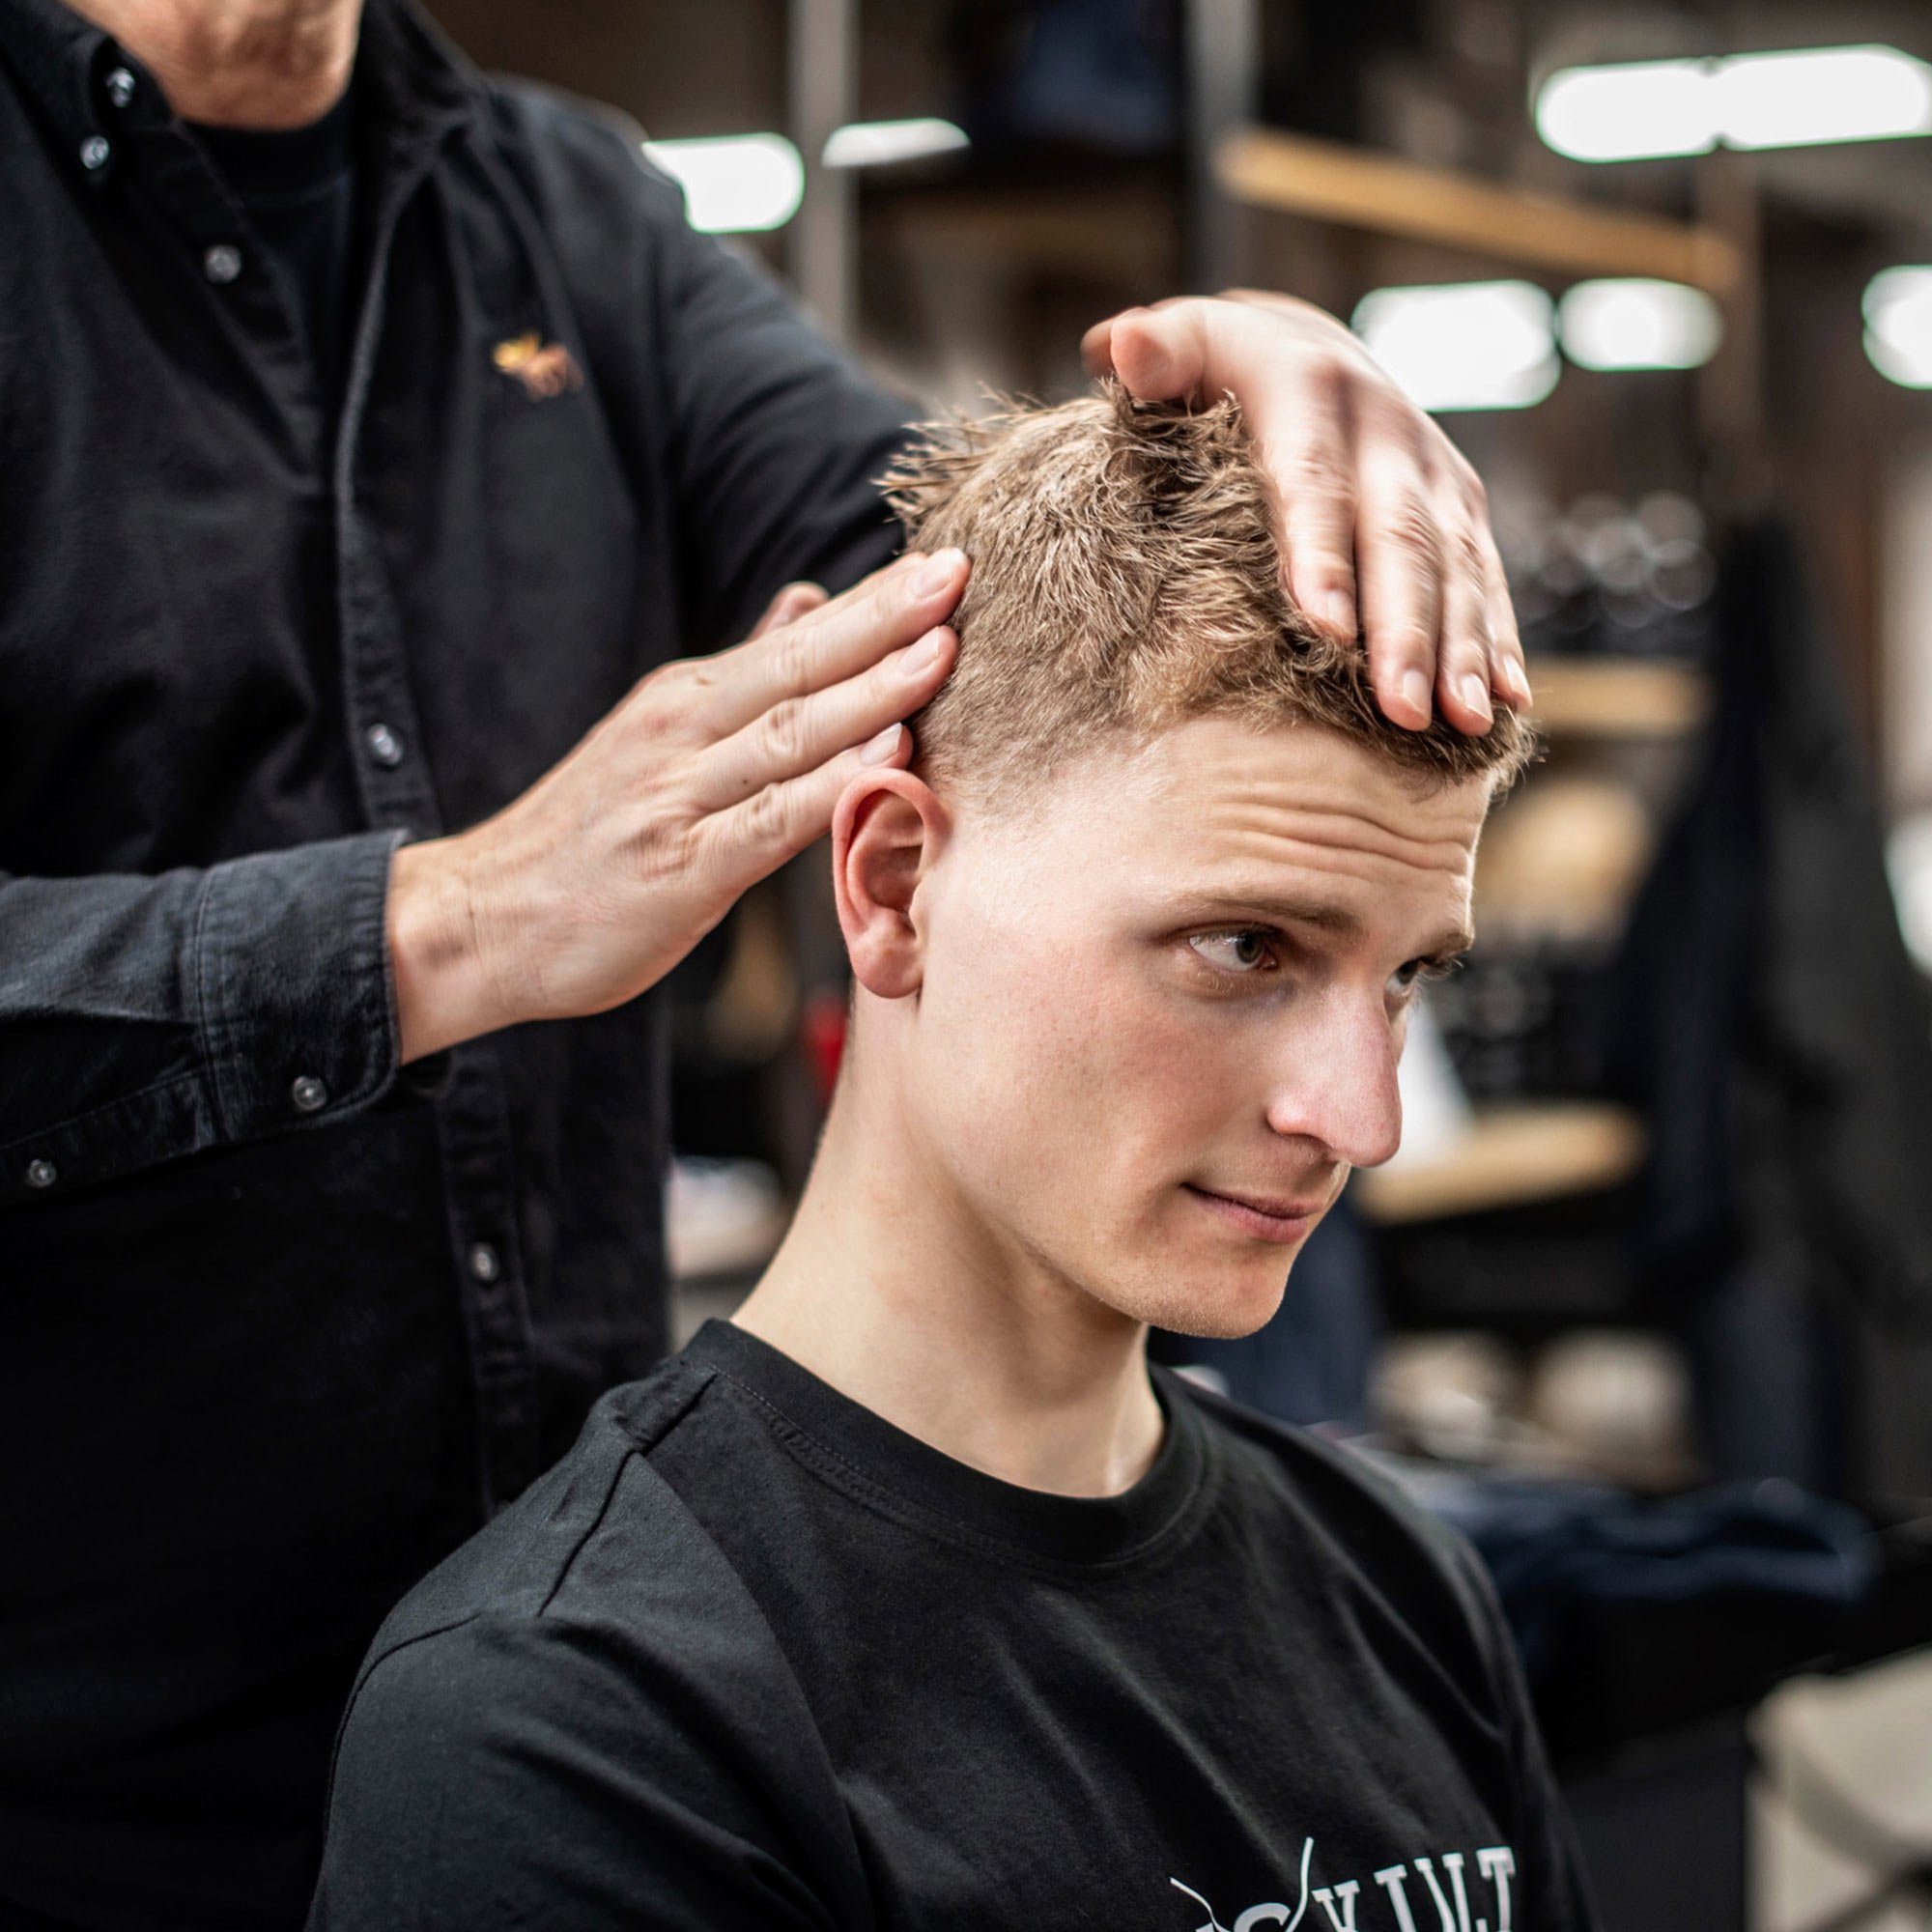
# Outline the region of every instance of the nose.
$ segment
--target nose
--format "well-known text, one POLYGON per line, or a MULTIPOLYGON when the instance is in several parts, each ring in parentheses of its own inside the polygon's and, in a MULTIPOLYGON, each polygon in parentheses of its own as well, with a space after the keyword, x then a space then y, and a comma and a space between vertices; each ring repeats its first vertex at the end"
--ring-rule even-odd
POLYGON ((1382 1001, 1336 988, 1311 1011, 1305 1009, 1284 1041, 1271 1079, 1266 1114, 1269 1126, 1283 1137, 1316 1140, 1336 1159, 1356 1167, 1374 1167, 1391 1158, 1401 1142, 1402 1109, 1397 1074, 1402 1037, 1399 1023, 1392 1022, 1382 1001))

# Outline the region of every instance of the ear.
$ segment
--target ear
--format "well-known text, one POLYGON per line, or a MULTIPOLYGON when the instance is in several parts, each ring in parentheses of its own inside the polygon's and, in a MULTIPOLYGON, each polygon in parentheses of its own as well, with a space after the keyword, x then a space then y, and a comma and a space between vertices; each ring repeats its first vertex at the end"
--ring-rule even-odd
POLYGON ((924 938, 914 912, 915 893, 936 860, 952 828, 948 811, 924 781, 904 770, 889 766, 863 771, 851 781, 836 806, 832 829, 834 889, 839 920, 855 977, 867 990, 884 999, 899 999, 917 992, 923 980, 924 938))

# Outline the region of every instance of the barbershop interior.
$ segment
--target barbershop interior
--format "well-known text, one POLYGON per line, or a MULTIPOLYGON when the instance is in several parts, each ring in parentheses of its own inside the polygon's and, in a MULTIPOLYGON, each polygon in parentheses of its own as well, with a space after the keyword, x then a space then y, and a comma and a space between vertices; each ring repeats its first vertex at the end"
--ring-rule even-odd
MULTIPOLYGON (((1357 8, 1271 0, 582 0, 556 8, 432 0, 438 20, 476 61, 605 99, 634 117, 700 225, 759 260, 831 333, 939 413, 1081 391, 1080 333, 1094 318, 1179 290, 1269 288, 1340 315, 1480 470, 1526 648, 1543 753, 1489 824, 1479 854, 1474 954, 1426 998, 1402 1063, 1403 1147, 1350 1186, 1296 1261, 1279 1316, 1245 1342, 1156 1336, 1156 1355, 1245 1404, 1361 1447, 1474 1540, 1499 1590, 1610 1932, 1899 1932, 1932 1923, 1932 11, 1907 0, 1381 0, 1357 8)), ((683 1331, 735 1305, 778 1244, 810 1160, 847 1024, 847 967, 820 845, 753 890, 675 974, 669 1240, 683 1331)))

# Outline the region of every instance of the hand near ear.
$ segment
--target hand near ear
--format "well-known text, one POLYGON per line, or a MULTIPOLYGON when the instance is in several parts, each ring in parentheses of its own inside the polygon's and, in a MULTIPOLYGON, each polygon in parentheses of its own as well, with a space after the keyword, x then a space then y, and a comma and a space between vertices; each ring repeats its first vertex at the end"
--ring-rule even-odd
POLYGON ((682 959, 748 887, 827 833, 838 796, 858 771, 910 760, 911 738, 902 722, 924 706, 951 669, 958 642, 948 623, 969 571, 957 551, 904 557, 836 599, 811 584, 787 585, 745 643, 708 658, 676 661, 655 669, 555 767, 493 818, 460 835, 399 848, 390 867, 387 926, 404 1061, 509 1024, 600 1012, 637 996, 682 959))

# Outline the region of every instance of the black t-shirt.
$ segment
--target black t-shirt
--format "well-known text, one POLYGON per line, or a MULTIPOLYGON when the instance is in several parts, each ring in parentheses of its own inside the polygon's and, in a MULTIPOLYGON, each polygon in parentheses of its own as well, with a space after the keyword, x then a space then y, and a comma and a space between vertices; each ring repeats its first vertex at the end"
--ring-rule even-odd
POLYGON ((321 387, 332 403, 340 385, 350 305, 349 269, 354 229, 355 178, 355 97, 353 87, 316 123, 285 130, 259 130, 193 125, 194 131, 244 211, 285 279, 316 361, 321 387))
POLYGON ((1593 1921, 1496 1602, 1468 1548, 1341 1451, 1153 1374, 1169 1427, 1151 1471, 1120 1497, 1071 1499, 1009 1486, 948 1458, 857 1406, 749 1333, 712 1322, 679 1360, 602 1400, 565 1461, 408 1598, 378 1636, 339 1739, 326 1859, 310 1932, 509 1926, 780 1932, 780 1928, 1120 1928, 1242 1932, 1300 1922, 1324 1932, 1579 1932, 1593 1921))

